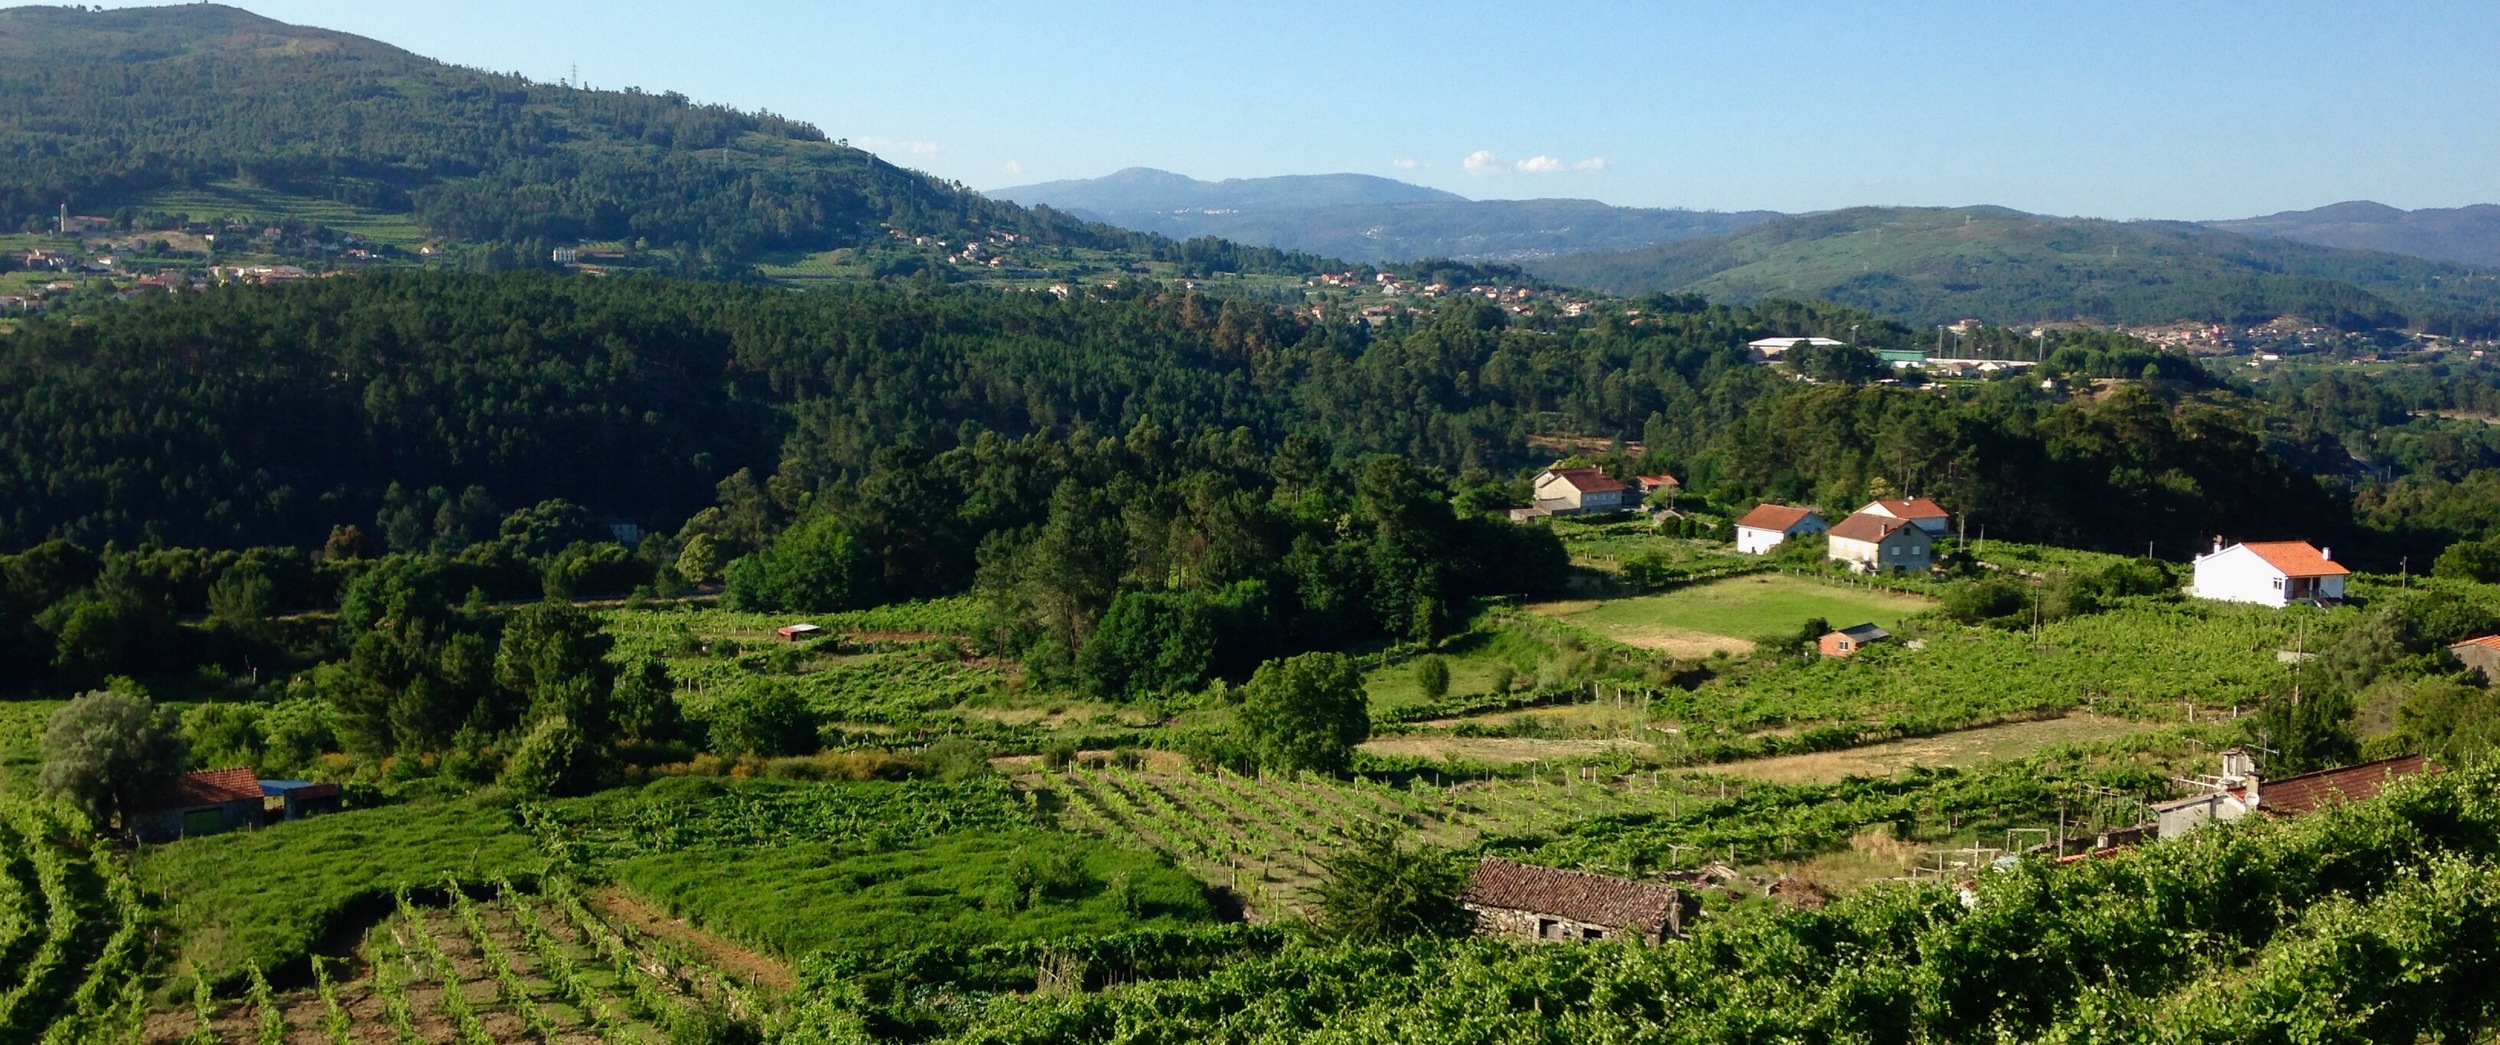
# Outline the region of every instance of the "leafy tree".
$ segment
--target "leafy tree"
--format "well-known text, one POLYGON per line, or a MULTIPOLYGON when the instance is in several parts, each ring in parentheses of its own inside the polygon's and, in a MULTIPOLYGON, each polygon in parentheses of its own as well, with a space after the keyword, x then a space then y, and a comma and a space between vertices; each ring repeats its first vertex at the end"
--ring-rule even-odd
POLYGON ((2417 751, 2451 766, 2461 765, 2500 746, 2500 694, 2487 687, 2465 685, 2452 679, 2434 678, 2421 681, 2397 708, 2398 729, 2417 751))
POLYGON ((752 686, 714 701, 708 713, 711 750, 721 755, 754 755, 769 757, 803 754, 817 750, 820 745, 817 715, 795 688, 774 681, 752 686))
POLYGON ((1204 679, 1213 661, 1217 638, 1209 615, 1192 592, 1130 592, 1116 595, 1078 656, 1079 674, 1089 690, 1098 696, 1117 699, 1187 690, 1204 679))
POLYGON ((833 612, 860 605, 868 593, 870 563, 838 520, 829 515, 816 515, 791 526, 760 550, 740 558, 727 569, 724 595, 730 607, 750 611, 833 612))
POLYGON ((80 806, 98 823, 128 824, 128 817, 154 795, 166 789, 183 771, 188 750, 175 723, 149 699, 101 690, 78 697, 51 715, 42 742, 43 763, 38 781, 43 788, 80 806))
POLYGON ((614 779, 614 761, 610 752, 570 719, 559 714, 536 719, 506 764, 502 780, 513 787, 530 793, 560 796, 587 794, 614 779))
POLYGON ((2349 693, 2313 683, 2296 697, 2285 693, 2265 702, 2256 715, 2244 720, 2243 730, 2250 739, 2273 750, 2262 762, 2269 775, 2282 776, 2348 764, 2359 758, 2360 746, 2352 721, 2356 704, 2349 693))
MULTIPOLYGON (((605 634, 596 618, 566 602, 551 599, 520 609, 506 622, 494 661, 495 683, 518 696, 529 722, 561 717, 592 745, 606 745, 616 733, 613 692, 618 670, 607 658, 615 640, 605 634)), ((498 729, 507 723, 487 722, 498 729)))
POLYGON ((1321 925, 1333 937, 1351 941, 1383 942, 1419 935, 1453 935, 1465 932, 1474 921, 1458 900, 1467 873, 1453 854, 1434 848, 1404 846, 1399 828, 1384 823, 1366 823, 1355 828, 1353 837, 1321 859, 1323 878, 1318 890, 1322 914, 1321 925))
POLYGON ((2433 576, 2469 580, 2487 583, 2500 582, 2500 535, 2477 541, 2460 541, 2449 545, 2435 560, 2432 570, 2433 576))
POLYGON ((221 703, 202 703, 185 710, 180 717, 181 729, 192 763, 202 768, 241 766, 261 767, 266 762, 268 743, 261 721, 261 710, 257 705, 221 703))
POLYGON ((1352 660, 1341 653, 1323 652, 1303 654, 1263 664, 1247 684, 1239 714, 1240 727, 1261 764, 1270 768, 1341 773, 1347 770, 1354 747, 1370 737, 1370 719, 1360 675, 1352 660))

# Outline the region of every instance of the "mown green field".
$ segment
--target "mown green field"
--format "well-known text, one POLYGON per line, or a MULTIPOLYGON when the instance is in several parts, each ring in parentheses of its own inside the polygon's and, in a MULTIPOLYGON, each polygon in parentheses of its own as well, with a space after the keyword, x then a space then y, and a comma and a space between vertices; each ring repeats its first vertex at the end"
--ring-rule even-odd
POLYGON ((1714 636, 1742 640, 1792 633, 1808 620, 1819 617, 1838 627, 1871 621, 1889 629, 1897 626, 1902 618, 1931 607, 1932 601, 1873 588, 1857 588, 1787 575, 1765 573, 1692 585, 1659 594, 1589 603, 1554 603, 1538 609, 1545 615, 1630 645, 1658 648, 1680 636, 1714 636))

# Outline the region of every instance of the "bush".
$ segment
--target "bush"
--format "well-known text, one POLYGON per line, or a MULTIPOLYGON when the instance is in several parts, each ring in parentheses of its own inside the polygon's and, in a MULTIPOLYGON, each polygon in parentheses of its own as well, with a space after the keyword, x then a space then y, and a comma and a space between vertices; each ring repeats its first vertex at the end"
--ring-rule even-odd
POLYGON ((1446 659, 1438 655, 1426 655, 1417 659, 1414 669, 1418 685, 1427 700, 1438 700, 1447 695, 1451 680, 1450 670, 1446 659))
POLYGON ((817 716, 797 690, 783 683, 767 682, 721 698, 710 708, 708 733, 712 750, 725 756, 752 754, 768 758, 811 753, 820 747, 817 716))

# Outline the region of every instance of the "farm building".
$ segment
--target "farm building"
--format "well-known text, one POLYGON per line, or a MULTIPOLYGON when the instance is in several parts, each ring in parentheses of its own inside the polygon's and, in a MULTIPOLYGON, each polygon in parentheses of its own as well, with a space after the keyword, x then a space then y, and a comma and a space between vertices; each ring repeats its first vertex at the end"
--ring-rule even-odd
POLYGON ((2370 799, 2393 780, 2423 774, 2432 768, 2423 755, 2411 755, 2286 777, 2280 780, 2262 781, 2244 754, 2235 750, 2224 753, 2225 763, 2223 776, 2199 779, 2206 787, 2206 793, 2153 805, 2160 839, 2172 838, 2209 823, 2236 821, 2255 811, 2278 816, 2292 816, 2314 811, 2332 803, 2370 799))
POLYGON ((1688 894, 1674 886, 1517 863, 1489 856, 1478 865, 1461 897, 1463 906, 1476 915, 1476 930, 1480 935, 1521 937, 1542 940, 1593 940, 1611 937, 1632 938, 1651 944, 1684 935, 1686 925, 1698 912, 1698 903, 1688 894))
POLYGON ((1827 531, 1828 559, 1845 563, 1858 573, 1899 573, 1928 570, 1932 561, 1932 539, 1926 530, 1914 522, 1887 516, 1861 513, 1852 515, 1827 531))
POLYGON ((255 827, 263 823, 264 795, 259 783, 249 767, 184 773, 159 803, 130 815, 129 832, 141 842, 163 842, 194 835, 214 834, 238 828, 255 827))
POLYGON ((2500 635, 2488 635, 2474 638, 2449 646, 2449 651, 2457 660, 2480 673, 2487 682, 2500 681, 2500 635))
POLYGON ((342 808, 343 792, 337 783, 317 783, 300 780, 263 780, 257 781, 265 800, 265 813, 276 813, 284 820, 292 821, 315 815, 337 812, 342 808))
POLYGON ((2195 597, 2282 607, 2298 601, 2322 606, 2342 601, 2348 568, 2332 561, 2330 550, 2317 548, 2303 541, 2253 542, 2227 546, 2217 537, 2213 552, 2195 558, 2192 593, 2195 597))
POLYGON ((1748 554, 1765 554, 1790 537, 1822 532, 1827 528, 1821 517, 1811 509, 1768 504, 1759 504, 1735 523, 1736 551, 1748 554))
POLYGON ((1642 495, 1653 495, 1662 491, 1674 493, 1681 491, 1683 484, 1676 477, 1667 474, 1637 475, 1636 481, 1642 495))
POLYGON ((1911 522, 1932 537, 1946 536, 1950 528, 1950 514, 1935 501, 1921 497, 1911 498, 1877 499, 1858 509, 1856 514, 1873 515, 1911 522))
POLYGON ((1890 632, 1871 622, 1829 632, 1820 637, 1818 644, 1821 654, 1826 657, 1848 657, 1869 645, 1890 640, 1890 632))
POLYGON ((1601 468, 1550 468, 1540 473, 1533 482, 1534 503, 1531 507, 1511 510, 1510 517, 1515 521, 1545 517, 1561 517, 1622 511, 1635 507, 1641 494, 1640 490, 1607 476, 1601 468))
POLYGON ((815 637, 824 630, 811 623, 795 623, 777 628, 776 634, 781 642, 797 642, 815 637))

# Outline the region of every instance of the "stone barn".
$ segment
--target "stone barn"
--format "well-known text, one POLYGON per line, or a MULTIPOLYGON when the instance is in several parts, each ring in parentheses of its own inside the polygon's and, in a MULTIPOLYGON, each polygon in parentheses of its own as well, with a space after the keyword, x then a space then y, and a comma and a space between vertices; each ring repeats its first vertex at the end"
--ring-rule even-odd
POLYGON ((1478 866, 1461 898, 1464 907, 1475 914, 1478 935, 1573 941, 1624 938, 1651 944, 1684 936, 1688 922, 1699 913, 1698 902, 1689 894, 1674 886, 1522 864, 1490 856, 1478 866))

